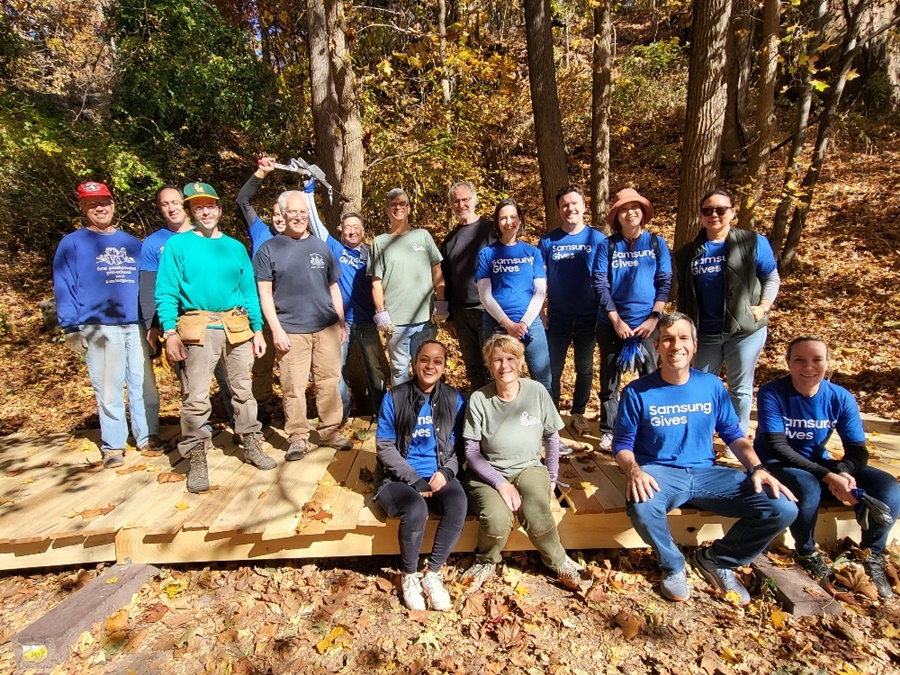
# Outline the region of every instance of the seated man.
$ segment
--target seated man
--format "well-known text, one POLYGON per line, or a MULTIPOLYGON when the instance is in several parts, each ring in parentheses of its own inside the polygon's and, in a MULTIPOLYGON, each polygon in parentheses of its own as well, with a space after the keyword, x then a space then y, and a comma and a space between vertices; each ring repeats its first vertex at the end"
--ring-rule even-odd
POLYGON ((683 555, 674 542, 665 517, 672 510, 686 505, 738 520, 723 538, 693 556, 692 564, 717 592, 727 595, 732 592, 740 605, 750 603, 750 595, 734 574, 734 568, 749 564, 775 537, 794 521, 798 513, 795 496, 766 470, 743 433, 723 383, 716 376, 691 369, 691 361, 697 347, 697 330, 691 319, 680 312, 662 316, 656 328, 655 346, 660 358, 660 369, 629 384, 623 391, 613 441, 613 450, 617 463, 627 477, 626 510, 641 538, 653 548, 662 571, 661 592, 669 600, 684 601, 690 596, 683 555), (747 473, 716 465, 711 436, 714 429, 746 468, 747 473))

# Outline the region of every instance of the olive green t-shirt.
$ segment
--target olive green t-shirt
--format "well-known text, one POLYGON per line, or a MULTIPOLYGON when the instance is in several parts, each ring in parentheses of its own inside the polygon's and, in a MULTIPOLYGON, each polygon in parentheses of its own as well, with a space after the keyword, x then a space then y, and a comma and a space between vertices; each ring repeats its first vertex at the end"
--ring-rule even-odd
POLYGON ((431 315, 431 301, 433 293, 432 267, 442 262, 442 257, 430 233, 425 229, 413 228, 402 234, 396 235, 388 233, 379 235, 373 240, 367 275, 381 279, 384 290, 385 307, 394 325, 409 325, 427 322, 431 315))
POLYGON ((496 395, 493 382, 473 393, 469 401, 463 431, 464 438, 479 441, 482 455, 501 474, 508 479, 528 468, 541 465, 541 455, 543 447, 543 437, 564 428, 564 424, 545 387, 538 382, 528 379, 520 379, 520 393, 511 401, 504 401, 496 395))

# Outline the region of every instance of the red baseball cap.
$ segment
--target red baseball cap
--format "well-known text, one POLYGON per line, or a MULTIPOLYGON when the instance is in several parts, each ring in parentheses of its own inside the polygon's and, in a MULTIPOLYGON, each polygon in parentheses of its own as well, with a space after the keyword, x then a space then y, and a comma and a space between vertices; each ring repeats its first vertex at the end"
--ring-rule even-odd
POLYGON ((77 192, 79 201, 86 198, 95 197, 106 197, 113 199, 111 192, 105 184, 91 181, 78 185, 77 192))

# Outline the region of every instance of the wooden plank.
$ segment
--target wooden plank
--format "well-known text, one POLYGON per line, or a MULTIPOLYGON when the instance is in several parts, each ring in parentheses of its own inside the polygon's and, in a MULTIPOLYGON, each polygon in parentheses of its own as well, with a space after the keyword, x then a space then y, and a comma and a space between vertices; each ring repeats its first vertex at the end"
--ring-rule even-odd
POLYGON ((614 484, 606 476, 593 459, 593 453, 579 453, 571 457, 571 465, 579 477, 581 482, 590 486, 585 492, 590 499, 585 512, 590 513, 602 512, 623 511, 625 507, 625 501, 624 496, 614 484))
POLYGON ((573 465, 571 461, 571 456, 561 458, 560 462, 558 480, 570 486, 565 488, 560 485, 559 489, 562 495, 561 499, 565 501, 569 509, 578 514, 585 513, 593 506, 591 498, 587 495, 585 491, 572 486, 580 481, 580 477, 573 465))
POLYGON ((62 540, 45 540, 41 542, 16 546, 0 545, 0 570, 11 570, 41 567, 66 566, 116 561, 115 539, 108 535, 104 537, 78 538, 62 540))

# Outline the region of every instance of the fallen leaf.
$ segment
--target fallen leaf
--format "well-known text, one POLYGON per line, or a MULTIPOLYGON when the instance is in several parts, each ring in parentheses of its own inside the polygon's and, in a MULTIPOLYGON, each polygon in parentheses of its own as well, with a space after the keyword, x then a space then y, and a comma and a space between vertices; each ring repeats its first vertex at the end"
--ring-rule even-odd
POLYGON ((165 472, 167 473, 162 473, 157 476, 157 482, 160 484, 172 483, 181 482, 186 480, 186 475, 174 472, 165 472))
POLYGON ((159 450, 142 450, 140 454, 144 457, 149 458, 154 458, 162 456, 164 453, 159 450))
POLYGON ((428 649, 432 649, 438 653, 441 649, 441 644, 436 635, 430 631, 426 631, 421 634, 415 644, 419 645, 423 645, 428 649))
POLYGON ((788 614, 776 608, 771 614, 770 619, 773 625, 777 628, 782 629, 787 625, 789 618, 788 614))
POLYGON ((626 640, 630 640, 640 632, 642 621, 641 617, 622 609, 615 617, 616 624, 620 626, 626 640))
POLYGON ((176 646, 180 646, 187 647, 192 640, 198 635, 200 630, 199 627, 194 627, 185 631, 176 641, 176 646))
POLYGON ((387 593, 391 593, 395 587, 393 583, 390 580, 380 576, 375 576, 375 582, 376 586, 381 590, 387 593))
POLYGON ((98 516, 107 514, 116 508, 116 505, 111 504, 104 507, 100 507, 92 509, 85 510, 80 514, 84 520, 87 520, 98 516))
POLYGON ((147 608, 137 621, 137 623, 154 623, 160 620, 169 610, 167 606, 161 603, 157 603, 147 608))
POLYGON ((120 609, 114 614, 107 617, 105 626, 107 634, 125 631, 128 629, 129 614, 127 609, 120 609))
POLYGON ((735 665, 743 662, 743 658, 738 654, 734 652, 731 648, 726 647, 722 649, 720 656, 729 665, 735 665))
POLYGON ((118 583, 119 580, 118 576, 109 577, 106 581, 107 584, 113 584, 118 583))
POLYGON ((140 464, 132 467, 119 469, 116 473, 120 475, 124 475, 139 472, 147 468, 147 464, 140 464))
POLYGON ((267 497, 267 492, 263 491, 265 492, 260 493, 257 499, 259 500, 263 499, 267 497))
POLYGON ((355 431, 353 435, 355 439, 362 441, 366 441, 371 435, 369 431, 360 429, 355 431))
POLYGON ((22 481, 23 484, 30 484, 35 482, 35 479, 33 478, 27 478, 22 481))
POLYGON ((175 508, 179 510, 186 510, 190 508, 190 507, 186 502, 182 500, 175 505, 175 508))
POLYGON ((345 636, 349 637, 349 633, 341 624, 332 628, 328 635, 327 635, 315 645, 318 653, 323 654, 332 649, 340 645, 335 643, 339 638, 343 638, 345 636))

